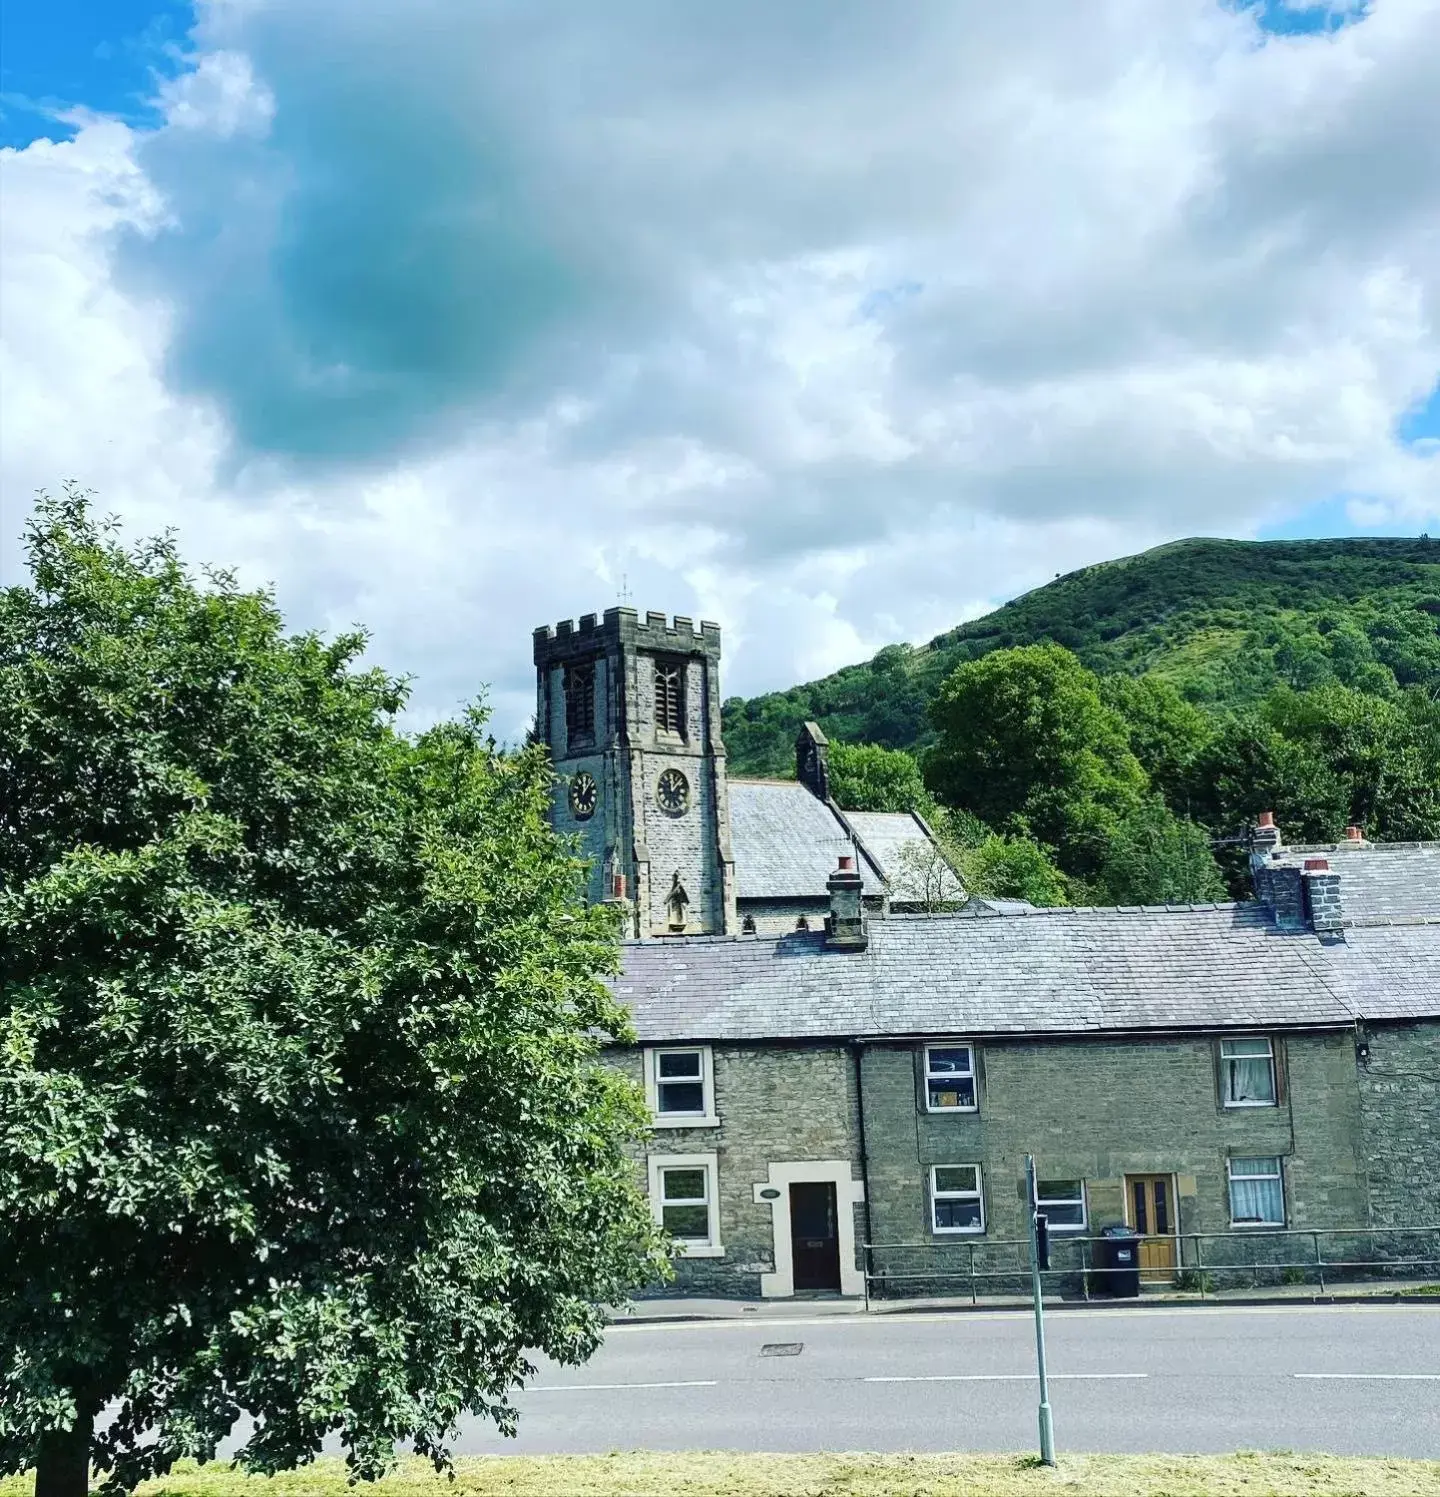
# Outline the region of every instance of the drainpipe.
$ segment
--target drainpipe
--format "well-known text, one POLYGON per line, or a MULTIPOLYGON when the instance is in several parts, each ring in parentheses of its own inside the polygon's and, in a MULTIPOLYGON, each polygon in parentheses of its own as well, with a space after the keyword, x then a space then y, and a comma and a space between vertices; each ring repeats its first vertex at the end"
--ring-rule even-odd
POLYGON ((863 1064, 864 1042, 857 1037, 849 1041, 854 1070, 858 1125, 857 1139, 862 1179, 863 1198, 864 1242, 862 1253, 866 1307, 869 1308, 871 1256, 868 1245, 872 1237, 871 1201, 865 1107, 863 1089, 863 1064))

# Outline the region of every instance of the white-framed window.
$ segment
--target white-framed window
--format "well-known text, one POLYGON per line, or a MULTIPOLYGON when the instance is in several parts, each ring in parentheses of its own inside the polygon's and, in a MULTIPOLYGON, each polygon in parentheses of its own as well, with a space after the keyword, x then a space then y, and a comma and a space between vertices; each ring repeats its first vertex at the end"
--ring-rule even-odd
POLYGON ((1084 1232, 1087 1225, 1085 1189, 1083 1180, 1036 1180, 1036 1208, 1047 1217, 1050 1230, 1058 1232, 1084 1232))
POLYGON ((648 1161, 650 1202, 655 1220, 671 1235, 683 1257, 721 1257, 724 1251, 720 1239, 717 1154, 711 1153, 690 1155, 651 1155, 648 1161))
POLYGON ((714 1101, 713 1058, 709 1045, 645 1050, 644 1055, 644 1077, 647 1100, 655 1127, 704 1127, 719 1126, 714 1101))
POLYGON ((984 1233, 985 1225, 980 1166, 976 1165, 935 1165, 930 1170, 932 1228, 935 1233, 984 1233))
POLYGON ((1231 1156, 1227 1162, 1231 1219, 1232 1226, 1285 1226, 1285 1210, 1282 1160, 1278 1157, 1249 1157, 1231 1156))
POLYGON ((1271 1040, 1263 1035, 1222 1039, 1220 1043, 1222 1094, 1224 1106, 1228 1108, 1276 1106, 1278 1100, 1275 1058, 1271 1040))
POLYGON ((926 1111, 977 1111, 977 1103, 974 1047, 966 1044, 956 1045, 928 1045, 924 1050, 926 1111))

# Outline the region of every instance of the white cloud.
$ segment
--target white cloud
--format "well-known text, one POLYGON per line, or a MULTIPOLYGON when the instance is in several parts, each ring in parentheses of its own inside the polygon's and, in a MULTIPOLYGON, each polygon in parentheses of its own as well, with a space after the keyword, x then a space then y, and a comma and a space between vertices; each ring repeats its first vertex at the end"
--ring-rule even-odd
POLYGON ((904 18, 868 3, 492 7, 438 0, 228 0, 206 6, 188 66, 160 90, 165 126, 148 134, 94 121, 69 142, 7 153, 3 331, 5 534, 30 488, 78 475, 138 529, 178 523, 190 553, 275 582, 296 623, 373 625, 377 659, 417 674, 417 713, 443 712, 488 680, 506 733, 527 714, 531 626, 608 603, 624 577, 638 604, 719 616, 729 628, 730 689, 787 684, 903 637, 923 638, 1054 572, 1195 530, 1247 534, 1268 518, 1343 493, 1361 525, 1440 519, 1440 451, 1396 441, 1395 424, 1440 378, 1440 12, 1435 0, 1384 0, 1330 35, 1263 38, 1252 15, 1206 1, 907 6, 904 18))

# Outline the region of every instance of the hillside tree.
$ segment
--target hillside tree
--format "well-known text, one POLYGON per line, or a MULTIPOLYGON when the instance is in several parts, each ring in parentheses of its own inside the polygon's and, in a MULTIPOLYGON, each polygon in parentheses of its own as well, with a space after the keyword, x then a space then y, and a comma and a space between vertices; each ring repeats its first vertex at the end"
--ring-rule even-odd
POLYGON ((1145 772, 1132 751, 1125 719, 1104 701, 1097 676, 1064 647, 1050 643, 997 651, 957 667, 940 687, 930 711, 939 737, 925 764, 926 783, 942 803, 967 810, 1004 834, 1032 837, 1056 849, 1061 871, 1086 876, 1095 873, 1122 814, 1139 805, 1149 788, 1145 772))

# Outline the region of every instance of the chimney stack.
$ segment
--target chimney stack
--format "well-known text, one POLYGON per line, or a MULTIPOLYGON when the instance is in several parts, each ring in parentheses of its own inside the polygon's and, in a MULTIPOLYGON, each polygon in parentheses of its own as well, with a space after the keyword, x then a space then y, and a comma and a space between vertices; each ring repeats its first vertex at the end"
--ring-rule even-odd
POLYGON ((863 882, 861 874, 856 870, 854 855, 840 855, 838 868, 831 874, 827 882, 830 898, 830 913, 826 923, 826 947, 838 950, 864 950, 868 944, 863 911, 863 882))
POLYGON ((1273 852, 1283 844, 1280 831, 1276 824, 1273 811, 1264 811, 1259 814, 1258 823, 1252 830, 1252 846, 1255 851, 1262 853, 1273 852))
POLYGON ((1305 859, 1302 875, 1304 890, 1304 907, 1311 927, 1317 932, 1329 932, 1341 929, 1342 917, 1340 874, 1332 870, 1326 857, 1314 857, 1305 859))

